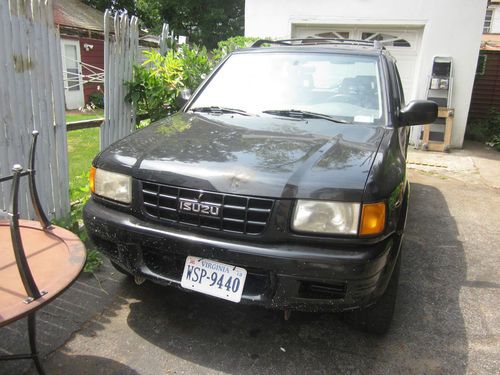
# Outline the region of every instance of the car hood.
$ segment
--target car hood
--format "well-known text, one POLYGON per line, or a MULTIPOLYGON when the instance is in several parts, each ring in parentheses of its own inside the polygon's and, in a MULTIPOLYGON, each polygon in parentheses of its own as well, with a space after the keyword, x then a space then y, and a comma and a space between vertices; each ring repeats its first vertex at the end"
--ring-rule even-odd
POLYGON ((349 201, 360 201, 372 163, 384 134, 384 128, 380 126, 339 124, 321 119, 293 119, 268 115, 252 116, 225 114, 179 113, 155 123, 117 142, 101 153, 94 163, 98 167, 129 174, 138 179, 191 188, 238 194, 279 198, 304 198, 349 201))

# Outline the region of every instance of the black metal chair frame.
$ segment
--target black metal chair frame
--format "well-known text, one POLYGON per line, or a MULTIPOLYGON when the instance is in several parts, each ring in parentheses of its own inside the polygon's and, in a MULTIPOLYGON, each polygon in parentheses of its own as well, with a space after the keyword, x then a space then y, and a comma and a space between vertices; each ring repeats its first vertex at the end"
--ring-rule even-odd
MULTIPOLYGON (((32 203, 37 217, 40 224, 45 231, 51 229, 51 224, 44 212, 40 202, 35 180, 35 155, 37 139, 39 131, 32 131, 32 140, 29 157, 29 169, 24 171, 22 166, 18 164, 14 165, 12 170, 13 174, 6 177, 0 178, 0 183, 12 180, 10 195, 10 204, 8 213, 10 217, 10 230, 14 254, 18 270, 24 286, 27 296, 23 303, 28 304, 38 299, 48 292, 40 291, 35 282, 28 263, 23 246, 19 224, 18 199, 20 181, 21 177, 28 176, 29 182, 29 189, 32 203)), ((0 361, 28 359, 32 359, 40 375, 44 375, 45 373, 40 361, 36 345, 36 311, 32 311, 27 317, 29 340, 30 348, 31 352, 27 354, 16 354, 0 356, 0 361)))

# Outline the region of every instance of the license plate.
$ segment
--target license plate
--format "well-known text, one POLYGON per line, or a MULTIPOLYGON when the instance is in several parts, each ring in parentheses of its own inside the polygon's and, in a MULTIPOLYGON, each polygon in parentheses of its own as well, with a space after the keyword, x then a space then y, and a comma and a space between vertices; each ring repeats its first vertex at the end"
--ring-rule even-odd
POLYGON ((181 286, 185 288, 223 299, 235 302, 240 302, 243 289, 247 273, 245 269, 222 263, 211 260, 196 257, 188 256, 185 265, 181 281, 181 286))

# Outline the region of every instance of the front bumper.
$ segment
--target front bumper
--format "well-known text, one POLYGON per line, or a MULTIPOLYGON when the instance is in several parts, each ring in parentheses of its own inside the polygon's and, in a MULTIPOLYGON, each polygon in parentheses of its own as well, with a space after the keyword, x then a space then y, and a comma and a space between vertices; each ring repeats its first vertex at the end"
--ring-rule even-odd
POLYGON ((132 274, 166 285, 175 285, 179 287, 185 260, 188 255, 212 259, 247 269, 248 274, 241 302, 257 304, 272 308, 285 308, 307 311, 340 311, 365 307, 375 302, 385 291, 398 255, 401 238, 395 234, 377 243, 354 249, 326 243, 320 247, 285 243, 281 244, 259 244, 247 241, 227 241, 142 220, 132 215, 110 208, 90 199, 85 206, 83 217, 88 234, 102 252, 132 274))

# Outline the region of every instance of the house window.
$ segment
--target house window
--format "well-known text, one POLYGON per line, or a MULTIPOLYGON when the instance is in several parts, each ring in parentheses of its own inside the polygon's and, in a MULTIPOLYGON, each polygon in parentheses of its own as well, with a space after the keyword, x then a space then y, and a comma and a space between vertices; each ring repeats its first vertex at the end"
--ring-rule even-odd
POLYGON ((484 54, 480 54, 482 55, 479 55, 478 62, 476 69, 476 75, 484 75, 486 67, 487 57, 488 56, 484 54))
POLYGON ((486 12, 483 29, 483 33, 490 33, 491 26, 492 24, 494 8, 488 8, 486 12))
POLYGON ((411 47, 411 44, 406 40, 402 38, 397 37, 397 36, 379 32, 362 32, 361 39, 369 41, 382 41, 385 46, 400 47, 411 47))
POLYGON ((333 31, 329 32, 324 32, 316 34, 313 36, 324 38, 332 38, 345 39, 349 39, 349 32, 337 31, 333 31))
POLYGON ((64 45, 65 52, 66 67, 67 83, 67 87, 69 91, 80 91, 80 82, 79 73, 77 47, 74 45, 64 45))

